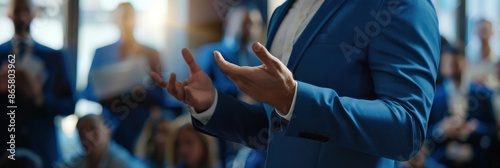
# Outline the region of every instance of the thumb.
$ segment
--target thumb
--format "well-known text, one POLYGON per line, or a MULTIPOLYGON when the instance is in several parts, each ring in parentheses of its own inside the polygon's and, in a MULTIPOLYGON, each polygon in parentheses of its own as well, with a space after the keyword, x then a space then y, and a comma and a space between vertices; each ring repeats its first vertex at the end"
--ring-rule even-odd
POLYGON ((279 60, 270 53, 269 52, 263 45, 258 42, 255 42, 252 47, 253 50, 256 56, 261 60, 263 64, 270 68, 279 68, 281 63, 280 60, 279 60))

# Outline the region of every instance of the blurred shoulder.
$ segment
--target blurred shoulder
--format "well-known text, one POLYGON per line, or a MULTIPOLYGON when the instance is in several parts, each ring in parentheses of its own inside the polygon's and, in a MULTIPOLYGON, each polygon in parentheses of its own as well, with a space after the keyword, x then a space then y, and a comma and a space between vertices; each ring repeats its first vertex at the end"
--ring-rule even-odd
POLYGON ((475 83, 471 83, 470 86, 470 91, 472 94, 473 92, 475 96, 479 96, 483 97, 487 96, 491 96, 493 93, 490 89, 483 85, 475 83))
POLYGON ((95 50, 96 53, 104 51, 112 50, 116 50, 117 46, 118 48, 120 44, 118 43, 120 42, 115 42, 110 44, 109 44, 99 47, 95 50))
POLYGON ((61 50, 57 50, 50 47, 49 47, 37 42, 35 42, 34 45, 34 51, 35 55, 37 55, 41 57, 62 57, 63 55, 63 51, 61 50))

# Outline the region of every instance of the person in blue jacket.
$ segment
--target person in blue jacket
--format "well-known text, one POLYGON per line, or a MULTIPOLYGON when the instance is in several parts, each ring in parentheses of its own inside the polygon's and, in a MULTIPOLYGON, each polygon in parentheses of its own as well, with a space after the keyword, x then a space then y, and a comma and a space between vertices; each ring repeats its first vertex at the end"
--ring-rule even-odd
MULTIPOLYGON (((131 153, 134 153, 134 148, 144 124, 150 113, 154 110, 162 110, 165 106, 164 99, 165 95, 162 89, 152 84, 143 83, 139 84, 128 91, 115 95, 104 97, 99 97, 95 90, 96 87, 92 77, 89 75, 88 85, 82 94, 84 98, 92 101, 99 102, 103 107, 103 115, 109 123, 109 125, 113 131, 113 139, 131 153)), ((161 72, 161 64, 159 54, 156 50, 145 46, 136 41, 133 35, 133 31, 135 26, 135 12, 131 3, 121 3, 117 8, 115 12, 115 20, 121 31, 120 40, 112 44, 96 49, 90 70, 90 75, 96 70, 120 63, 125 60, 134 58, 141 59, 145 59, 149 70, 157 72, 161 72)))
POLYGON ((60 158, 60 154, 54 118, 59 115, 68 115, 73 113, 75 104, 72 88, 69 80, 65 63, 65 59, 63 51, 52 49, 37 42, 30 36, 30 23, 34 19, 36 12, 34 4, 31 0, 12 0, 10 6, 8 15, 12 19, 15 32, 14 38, 0 45, 0 62, 2 67, 0 73, 1 83, 0 85, 1 107, 5 112, 15 110, 14 123, 11 122, 9 116, 2 117, 2 123, 14 125, 15 130, 10 131, 6 128, 0 132, 1 145, 3 150, 11 148, 8 143, 11 134, 14 134, 15 148, 25 148, 31 150, 42 159, 44 167, 53 167, 53 164, 60 158), (14 59, 15 70, 14 76, 15 84, 15 93, 14 104, 9 103, 8 98, 9 90, 7 89, 8 76, 9 72, 8 65, 10 59, 14 59), (11 105, 17 106, 17 109, 5 109, 11 105), (15 55, 15 57, 10 57, 7 55, 15 55))
POLYGON ((267 150, 266 167, 395 167, 395 161, 409 160, 417 154, 425 140, 429 115, 435 92, 435 83, 439 58, 440 38, 436 13, 431 0, 375 0, 371 1, 357 0, 289 0, 275 10, 270 22, 266 46, 254 42, 252 50, 264 64, 252 67, 247 66, 241 67, 225 61, 219 52, 214 51, 214 58, 222 71, 239 89, 260 102, 252 105, 238 100, 215 89, 209 77, 196 63, 187 48, 182 51, 184 59, 190 68, 191 76, 181 84, 173 73, 166 83, 157 74, 151 73, 158 84, 167 88, 170 94, 190 106, 194 127, 199 131, 256 149, 267 150))
POLYGON ((467 62, 463 52, 452 46, 443 46, 444 51, 442 56, 440 70, 444 77, 443 83, 437 87, 429 121, 428 137, 431 141, 433 145, 432 154, 429 156, 447 167, 488 167, 488 151, 495 140, 496 136, 496 122, 492 102, 492 92, 484 86, 470 81, 466 76, 467 62))

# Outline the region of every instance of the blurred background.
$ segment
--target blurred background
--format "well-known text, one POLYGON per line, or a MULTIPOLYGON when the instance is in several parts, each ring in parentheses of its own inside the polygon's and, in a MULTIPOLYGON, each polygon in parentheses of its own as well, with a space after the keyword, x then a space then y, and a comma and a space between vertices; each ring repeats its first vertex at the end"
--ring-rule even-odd
MULTIPOLYGON (((18 120, 18 130, 24 130, 26 142, 22 142, 22 134, 16 148, 18 157, 24 157, 35 165, 42 167, 76 167, 118 165, 125 167, 196 167, 264 167, 265 153, 199 134, 190 127, 186 107, 167 94, 165 90, 155 86, 149 78, 148 71, 155 71, 165 78, 172 72, 176 72, 179 81, 187 78, 189 71, 180 54, 182 48, 190 49, 203 69, 209 73, 218 89, 249 103, 255 101, 240 92, 217 69, 211 61, 211 51, 217 49, 227 56, 229 61, 242 65, 258 65, 247 46, 255 40, 265 44, 267 24, 275 8, 282 4, 284 0, 15 0, 0 0, 0 54, 6 55, 17 52, 22 65, 20 69, 26 71, 26 82, 35 84, 20 87, 39 89, 40 94, 18 98, 18 102, 26 100, 28 108, 18 110, 18 114, 27 111, 18 120), (29 49, 26 55, 23 49, 25 42, 29 49), (20 17, 19 26, 12 21, 20 17), (51 142, 45 148, 39 147, 46 142, 51 142), (43 55, 58 55, 50 58, 43 55), (44 140, 48 135, 54 138, 44 140), (39 142, 32 141, 39 138, 39 142)), ((449 59, 441 62, 441 75, 437 86, 457 81, 456 76, 466 76, 457 83, 473 83, 479 89, 462 91, 458 89, 457 94, 468 102, 471 93, 483 100, 473 106, 483 106, 470 109, 471 103, 459 103, 461 110, 454 110, 459 99, 442 100, 446 110, 432 108, 438 114, 429 124, 429 141, 417 159, 409 162, 401 163, 400 167, 500 167, 496 158, 500 158, 498 150, 500 113, 500 87, 498 83, 500 68, 497 62, 500 54, 500 0, 433 0, 438 15, 443 44, 442 55, 449 59), (452 128, 471 131, 456 136, 448 135, 452 128), (455 111, 482 114, 476 115, 455 115, 455 111), (444 138, 434 139, 434 127, 444 138), (461 68, 461 56, 468 68, 461 68), (454 116, 466 116, 458 119, 454 116)), ((3 159, 0 164, 15 164, 3 159)), ((470 85, 457 84, 456 89, 470 85)))

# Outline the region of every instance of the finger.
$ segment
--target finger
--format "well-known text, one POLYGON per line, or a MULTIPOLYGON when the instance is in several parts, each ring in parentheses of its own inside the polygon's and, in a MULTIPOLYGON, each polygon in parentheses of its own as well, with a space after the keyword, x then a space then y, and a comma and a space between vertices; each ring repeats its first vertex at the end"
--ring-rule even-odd
POLYGON ((164 81, 160 76, 160 75, 155 72, 150 72, 150 76, 152 77, 154 82, 158 85, 165 88, 167 87, 167 82, 164 81))
POLYGON ((183 50, 182 48, 182 54, 185 61, 188 65, 190 69, 190 72, 193 73, 199 71, 201 69, 196 63, 194 59, 194 58, 191 53, 188 49, 184 48, 183 50))
POLYGON ((193 100, 194 96, 193 93, 190 87, 188 86, 184 86, 184 88, 183 88, 185 91, 185 103, 189 105, 190 106, 194 106, 194 101, 193 103, 194 98, 193 100))
POLYGON ((175 87, 176 81, 176 77, 175 73, 171 73, 169 79, 167 87, 167 91, 172 95, 177 98, 176 95, 177 95, 177 91, 175 87))
POLYGON ((220 52, 216 51, 214 51, 214 56, 217 64, 221 70, 226 76, 231 77, 235 75, 236 74, 241 71, 241 67, 240 67, 236 65, 226 61, 222 56, 220 52))
POLYGON ((167 87, 167 91, 177 99, 181 101, 184 101, 184 92, 182 88, 182 84, 176 80, 176 75, 175 73, 171 73, 167 87))
POLYGON ((273 68, 279 68, 279 65, 281 62, 271 54, 269 52, 265 47, 258 42, 255 42, 252 47, 253 50, 256 55, 262 62, 264 64, 268 67, 273 68))

